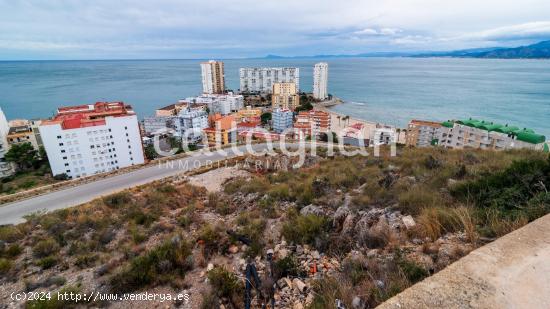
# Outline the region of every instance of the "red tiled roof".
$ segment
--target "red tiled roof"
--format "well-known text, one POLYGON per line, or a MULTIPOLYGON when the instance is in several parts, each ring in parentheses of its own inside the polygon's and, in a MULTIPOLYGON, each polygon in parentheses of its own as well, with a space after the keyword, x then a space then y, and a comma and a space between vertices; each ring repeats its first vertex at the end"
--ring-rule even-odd
POLYGON ((130 115, 134 115, 131 105, 126 105, 122 102, 98 102, 93 105, 84 105, 64 107, 58 108, 58 114, 50 120, 46 120, 41 123, 41 125, 47 125, 60 124, 64 130, 71 129, 95 126, 104 125, 106 117, 118 117, 130 115))

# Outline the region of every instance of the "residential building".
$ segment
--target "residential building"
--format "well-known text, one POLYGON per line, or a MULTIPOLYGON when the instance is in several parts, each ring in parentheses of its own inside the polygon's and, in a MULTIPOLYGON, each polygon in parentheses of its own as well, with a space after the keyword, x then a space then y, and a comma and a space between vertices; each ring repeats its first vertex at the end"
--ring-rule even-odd
POLYGON ((170 133, 171 130, 175 130, 175 124, 177 116, 158 116, 154 117, 143 117, 143 127, 145 135, 149 136, 159 134, 163 134, 170 133))
POLYGON ((237 123, 237 132, 240 133, 244 131, 253 131, 256 129, 262 128, 261 127, 261 123, 258 119, 257 121, 245 121, 237 123))
POLYGON ((292 83, 273 83, 272 98, 272 109, 287 109, 294 110, 299 104, 299 94, 297 93, 297 89, 296 84, 292 83))
POLYGON ((42 139, 41 136, 39 129, 39 127, 41 124, 42 120, 40 119, 34 119, 29 121, 30 126, 34 134, 38 147, 42 147, 43 145, 42 139))
POLYGON ((293 113, 291 110, 287 109, 275 109, 272 114, 272 127, 275 132, 280 133, 281 133, 287 129, 293 127, 293 113))
POLYGON ((377 127, 373 132, 370 140, 372 146, 389 145, 397 143, 397 136, 395 128, 389 127, 377 127))
POLYGON ((202 139, 202 133, 204 129, 208 128, 208 113, 201 107, 194 107, 188 106, 188 107, 180 111, 178 115, 175 120, 175 128, 178 136, 185 137, 187 143, 191 143, 194 144, 200 142, 202 139))
POLYGON ((180 102, 166 106, 156 110, 155 112, 155 116, 158 117, 163 117, 176 116, 179 112, 181 110, 187 107, 188 103, 189 102, 181 101, 180 102))
POLYGON ((201 63, 201 69, 202 81, 203 93, 208 94, 220 94, 224 93, 225 89, 224 63, 220 61, 209 60, 211 61, 201 63))
POLYGON ((98 102, 94 104, 58 108, 57 113, 52 119, 42 121, 39 129, 50 164, 53 175, 66 174, 71 178, 77 178, 111 171, 136 164, 144 164, 144 157, 137 117, 131 106, 120 102, 98 102))
POLYGON ((329 133, 331 130, 331 119, 330 114, 322 111, 313 110, 301 112, 297 115, 296 120, 294 124, 295 131, 300 131, 307 136, 308 135, 317 135, 320 133, 329 133))
POLYGON ((521 129, 515 126, 497 124, 493 122, 476 120, 471 118, 467 120, 448 121, 442 122, 441 134, 439 140, 439 145, 448 148, 458 149, 467 148, 474 148, 500 150, 510 149, 525 148, 537 150, 544 150, 546 138, 544 135, 536 134, 533 130, 525 128, 521 129))
POLYGON ((13 174, 14 170, 13 165, 5 160, 5 155, 9 149, 9 145, 7 140, 7 136, 9 132, 9 125, 4 113, 0 107, 0 178, 9 176, 13 174))
POLYGON ((13 126, 9 128, 9 132, 7 136, 7 140, 9 145, 13 145, 27 143, 31 144, 35 150, 39 150, 39 146, 35 135, 32 128, 27 121, 27 125, 13 126))
POLYGON ((424 147, 431 146, 439 144, 439 140, 441 133, 441 123, 437 122, 418 120, 411 120, 408 125, 406 136, 406 140, 405 145, 412 147, 424 147))
POLYGON ((296 89, 299 89, 299 84, 300 80, 299 75, 299 68, 283 67, 285 68, 240 68, 240 92, 254 92, 271 93, 273 84, 276 83, 293 83, 296 85, 296 89))
POLYGON ((244 108, 244 97, 241 95, 236 95, 230 92, 226 94, 205 94, 195 97, 190 97, 185 99, 184 101, 193 103, 197 104, 204 104, 208 109, 211 114, 216 114, 227 115, 233 112, 237 112, 244 108))
POLYGON ((313 77, 313 98, 320 100, 324 100, 328 98, 328 92, 327 88, 328 82, 328 64, 324 62, 314 64, 313 77))
POLYGON ((255 109, 250 106, 246 106, 244 109, 240 109, 237 113, 238 121, 255 120, 260 119, 262 113, 262 109, 255 109))
POLYGON ((236 125, 234 117, 230 115, 228 116, 223 116, 219 114, 210 115, 210 127, 203 130, 206 136, 207 142, 209 146, 225 145, 236 141, 237 137, 236 125))

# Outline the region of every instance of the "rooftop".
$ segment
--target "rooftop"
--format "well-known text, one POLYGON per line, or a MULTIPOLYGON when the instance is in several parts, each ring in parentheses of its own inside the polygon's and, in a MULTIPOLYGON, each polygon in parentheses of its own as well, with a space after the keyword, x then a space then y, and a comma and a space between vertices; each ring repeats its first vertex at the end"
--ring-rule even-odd
POLYGON ((465 120, 449 120, 440 124, 446 127, 452 128, 455 123, 483 130, 490 132, 497 132, 515 136, 518 140, 523 141, 528 143, 537 144, 544 143, 547 138, 543 135, 535 133, 534 130, 526 128, 521 129, 515 126, 497 124, 497 123, 469 118, 465 120))
POLYGON ((51 119, 43 121, 40 126, 49 125, 60 124, 64 130, 95 126, 104 125, 106 117, 121 117, 135 114, 130 105, 127 105, 122 102, 96 102, 95 104, 63 107, 58 108, 58 114, 51 119))

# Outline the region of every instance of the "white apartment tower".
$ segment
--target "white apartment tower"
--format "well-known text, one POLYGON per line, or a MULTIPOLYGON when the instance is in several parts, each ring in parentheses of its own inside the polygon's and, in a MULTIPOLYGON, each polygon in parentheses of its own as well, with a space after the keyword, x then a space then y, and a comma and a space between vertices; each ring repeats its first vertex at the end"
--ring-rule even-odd
POLYGON ((285 68, 240 68, 240 92, 256 92, 271 93, 273 84, 276 83, 296 83, 296 89, 299 89, 299 68, 283 67, 285 68))
POLYGON ((9 149, 9 145, 7 140, 7 136, 9 132, 9 127, 8 122, 2 110, 0 108, 0 178, 12 175, 14 171, 12 164, 6 161, 4 157, 9 149))
POLYGON ((84 105, 58 108, 57 115, 50 119, 42 122, 39 129, 52 171, 52 175, 66 174, 71 178, 78 178, 111 171, 136 164, 144 164, 144 157, 137 117, 131 106, 126 105, 122 102, 99 102, 92 105, 84 105))
POLYGON ((208 94, 222 94, 225 90, 224 63, 220 61, 209 60, 211 61, 201 63, 201 69, 202 81, 203 93, 208 94))
POLYGON ((328 96, 327 86, 328 84, 328 63, 322 62, 314 65, 313 76, 313 95, 315 99, 321 100, 325 100, 328 96))

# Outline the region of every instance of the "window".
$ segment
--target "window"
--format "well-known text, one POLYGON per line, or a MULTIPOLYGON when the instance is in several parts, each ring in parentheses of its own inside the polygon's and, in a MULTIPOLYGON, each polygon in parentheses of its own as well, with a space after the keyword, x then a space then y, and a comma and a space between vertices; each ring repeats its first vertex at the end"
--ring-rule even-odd
POLYGON ((68 166, 69 166, 69 163, 66 163, 63 165, 68 166))
POLYGON ((68 158, 65 156, 62 158, 65 160, 68 158))
POLYGON ((63 146, 64 144, 63 143, 59 143, 59 146, 63 146))
POLYGON ((61 151, 61 153, 65 153, 66 152, 63 148, 61 151))
POLYGON ((66 173, 70 173, 70 170, 66 170, 66 173))
POLYGON ((58 134, 57 139, 61 139, 62 137, 63 136, 59 135, 58 134))

